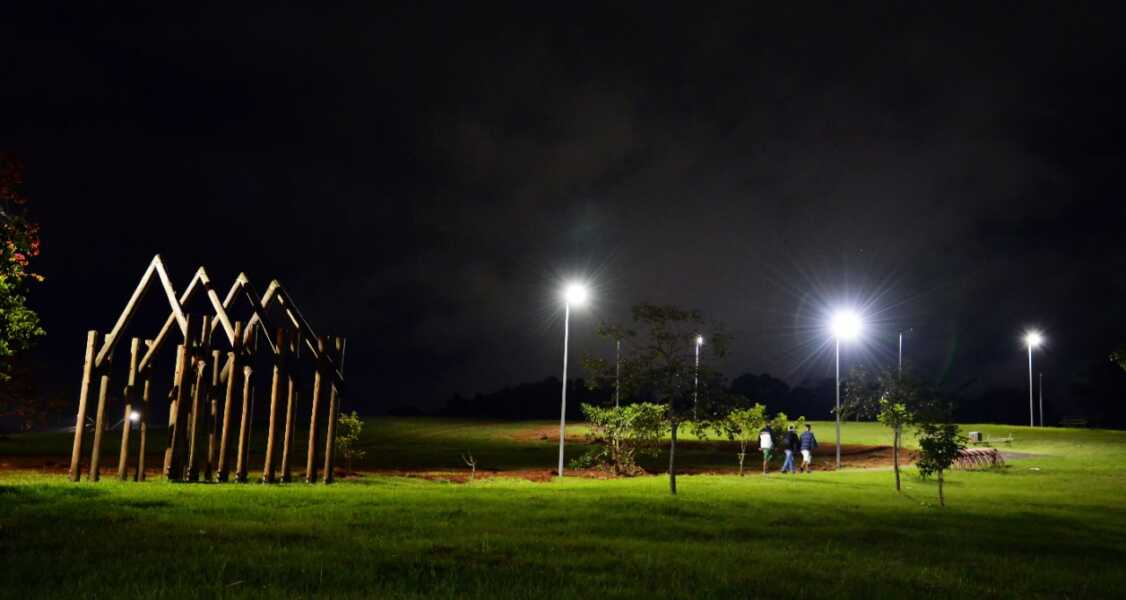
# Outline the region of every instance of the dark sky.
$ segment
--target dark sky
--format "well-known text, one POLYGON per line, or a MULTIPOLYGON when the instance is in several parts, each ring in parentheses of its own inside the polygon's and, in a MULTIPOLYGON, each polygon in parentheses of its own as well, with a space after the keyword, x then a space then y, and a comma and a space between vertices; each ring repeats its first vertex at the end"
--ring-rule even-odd
POLYGON ((250 11, 234 3, 105 8, 87 2, 56 9, 27 1, 5 8, 0 23, 0 145, 27 163, 28 193, 44 229, 44 253, 37 266, 49 279, 32 296, 50 332, 38 352, 48 388, 76 393, 85 329, 108 329, 153 253, 162 253, 181 289, 197 266, 205 264, 222 290, 242 270, 262 289, 274 277, 285 283, 319 332, 348 336, 350 399, 373 411, 400 402, 436 407, 454 392, 472 393, 558 373, 561 345, 560 280, 588 276, 596 286, 594 305, 573 315, 573 353, 609 351, 591 332, 598 320, 622 318, 639 299, 699 307, 738 336, 726 371, 768 371, 793 383, 832 373, 827 338, 819 323, 824 307, 851 302, 866 306, 871 322, 863 347, 846 349, 845 361, 894 361, 896 330, 911 327, 906 356, 936 377, 1020 388, 1028 374, 1019 335, 1027 325, 1041 326, 1050 343, 1035 359, 1058 398, 1126 337, 1126 210, 1123 198, 1126 54, 1118 16, 1096 8, 974 2, 970 11, 851 3, 693 12, 636 7, 485 9, 479 3, 371 4, 360 10, 296 3, 250 11))

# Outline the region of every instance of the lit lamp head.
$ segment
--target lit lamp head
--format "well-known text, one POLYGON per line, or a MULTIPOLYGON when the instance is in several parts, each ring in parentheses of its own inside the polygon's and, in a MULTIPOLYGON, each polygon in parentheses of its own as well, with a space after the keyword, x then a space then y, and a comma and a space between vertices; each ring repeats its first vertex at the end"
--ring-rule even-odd
POLYGON ((862 327, 862 323, 861 319, 857 313, 851 310, 840 310, 833 314, 830 323, 830 329, 833 336, 839 340, 846 341, 851 341, 859 337, 862 327))
POLYGON ((135 422, 139 421, 140 417, 140 413, 137 411, 131 411, 129 415, 129 419, 130 421, 135 422))
POLYGON ((702 346, 704 343, 704 338, 702 335, 698 335, 695 339, 695 342, 697 346, 702 346))
POLYGON ((1025 334, 1024 339, 1026 345, 1030 348, 1035 348, 1039 346, 1043 341, 1043 337, 1039 332, 1035 331, 1030 331, 1025 334))
POLYGON ((585 304, 588 298, 588 290, 586 286, 577 282, 573 282, 566 285, 563 291, 563 298, 567 305, 579 307, 585 304))

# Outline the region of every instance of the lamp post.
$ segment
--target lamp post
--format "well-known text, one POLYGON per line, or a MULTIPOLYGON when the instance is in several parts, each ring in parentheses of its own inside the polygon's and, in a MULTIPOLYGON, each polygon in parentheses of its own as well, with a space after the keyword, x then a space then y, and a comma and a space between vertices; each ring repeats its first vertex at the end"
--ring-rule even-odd
POLYGON ((1028 373, 1030 410, 1030 427, 1034 426, 1033 378, 1032 363, 1032 350, 1043 342, 1043 338, 1039 332, 1035 331, 1030 331, 1025 334, 1024 340, 1028 349, 1028 361, 1029 369, 1028 373))
POLYGON ((698 417, 697 413, 698 407, 698 381, 700 358, 700 349, 704 342, 704 339, 702 335, 697 335, 695 339, 695 363, 694 380, 693 397, 694 401, 693 412, 693 419, 697 421, 698 417))
POLYGON ((1041 429, 1044 425, 1043 397, 1043 374, 1041 371, 1039 374, 1039 409, 1041 417, 1041 429))
POLYGON ((564 449, 565 439, 567 380, 569 333, 569 318, 572 305, 577 307, 583 305, 587 298, 588 292, 586 287, 579 283, 570 283, 564 288, 563 297, 565 308, 563 367, 563 374, 561 398, 560 432, 559 443, 558 474, 562 479, 564 473, 564 449))
POLYGON ((616 339, 616 362, 615 385, 615 407, 620 409, 620 378, 621 356, 621 339, 616 339))
POLYGON ((851 310, 840 310, 833 315, 830 322, 830 329, 835 341, 836 404, 835 416, 836 420, 836 468, 841 469, 840 419, 840 342, 852 340, 859 336, 862 326, 862 322, 858 314, 851 310))

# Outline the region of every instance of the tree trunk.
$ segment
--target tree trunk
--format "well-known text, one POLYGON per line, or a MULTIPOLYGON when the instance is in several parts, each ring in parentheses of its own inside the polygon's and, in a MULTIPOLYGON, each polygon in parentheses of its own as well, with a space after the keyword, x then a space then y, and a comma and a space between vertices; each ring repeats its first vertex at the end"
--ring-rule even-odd
POLYGON ((744 474, 744 468, 745 452, 741 452, 738 454, 739 462, 739 475, 741 478, 744 474))
POLYGON ((938 470, 938 482, 939 490, 940 506, 944 506, 944 500, 943 485, 944 483, 943 470, 938 470))
POLYGON ((669 461, 670 492, 673 496, 677 493, 676 484, 675 456, 678 426, 678 423, 675 419, 671 425, 671 437, 669 461))
POLYGON ((896 489, 897 491, 901 491, 899 462, 899 451, 901 431, 899 427, 897 427, 894 434, 893 449, 893 462, 895 475, 896 489))

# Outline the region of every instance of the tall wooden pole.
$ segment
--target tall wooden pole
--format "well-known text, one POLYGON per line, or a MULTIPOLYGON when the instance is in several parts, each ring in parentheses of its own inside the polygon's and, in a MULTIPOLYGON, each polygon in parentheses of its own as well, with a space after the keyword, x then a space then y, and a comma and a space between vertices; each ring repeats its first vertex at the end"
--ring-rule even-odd
POLYGON ((271 387, 267 444, 263 469, 263 482, 272 483, 276 481, 273 461, 276 438, 278 401, 280 393, 280 388, 285 356, 284 330, 278 327, 275 340, 276 356, 271 387))
MULTIPOLYGON (((330 389, 325 446, 324 481, 327 484, 333 483, 334 478, 335 433, 337 416, 342 395, 334 379, 330 389)), ((335 347, 334 358, 339 369, 342 374, 345 344, 344 338, 338 337, 334 339, 335 347)))
POLYGON ((234 325, 234 339, 232 350, 228 352, 228 369, 225 393, 217 466, 218 479, 221 483, 228 481, 229 473, 227 457, 228 453, 228 445, 230 437, 230 425, 236 382, 236 375, 239 371, 237 362, 238 350, 240 346, 242 327, 242 322, 236 321, 234 325))
POLYGON ((219 350, 212 350, 211 381, 208 391, 208 446, 205 467, 205 480, 211 481, 216 463, 218 424, 218 397, 221 354, 219 350))
POLYGON ((299 384, 297 372, 298 357, 300 352, 301 336, 300 331, 295 331, 289 345, 289 353, 286 359, 287 397, 286 417, 282 457, 282 481, 288 483, 292 478, 290 458, 296 424, 295 420, 299 389, 299 384))
POLYGON ((110 380, 109 372, 112 362, 112 354, 103 364, 101 371, 100 383, 95 420, 95 429, 91 456, 89 477, 91 481, 98 481, 100 477, 101 444, 105 427, 105 412, 110 380))
POLYGON ((88 396, 91 380, 95 352, 98 336, 98 331, 88 331, 78 409, 76 417, 76 423, 69 474, 70 481, 80 481, 80 464, 83 439, 84 435, 88 396))
MULTIPOLYGON (((169 444, 166 451, 164 469, 166 478, 173 481, 182 480, 184 473, 182 467, 184 458, 187 433, 187 400, 184 387, 189 361, 190 336, 185 342, 177 347, 177 354, 174 374, 170 418, 169 444)), ((189 315, 185 315, 189 325, 191 320, 189 315)), ((186 330, 190 333, 190 326, 186 330)))
MULTIPOLYGON (((140 413, 138 455, 136 471, 134 477, 134 481, 145 481, 145 458, 147 447, 147 423, 151 412, 151 398, 150 394, 151 376, 151 369, 145 368, 143 375, 143 386, 141 408, 140 413)), ((146 346, 151 346, 151 340, 146 340, 146 346)))
POLYGON ((201 336, 196 344, 189 346, 191 354, 189 363, 194 372, 191 401, 190 439, 188 455, 188 477, 190 481, 198 481, 202 452, 202 427, 206 422, 203 416, 204 409, 203 404, 205 400, 203 389, 206 381, 205 377, 207 369, 206 353, 203 347, 209 335, 209 319, 205 316, 202 320, 201 336))
POLYGON ((316 449, 318 442, 317 430, 318 426, 318 414, 321 394, 322 380, 322 373, 325 362, 323 358, 325 350, 325 337, 317 337, 317 354, 319 358, 315 365, 310 414, 305 479, 307 483, 314 483, 317 478, 316 449))
POLYGON ((137 338, 132 338, 130 346, 130 360, 126 386, 124 392, 124 411, 118 467, 118 478, 123 481, 128 480, 128 471, 127 466, 130 434, 133 421, 132 417, 134 401, 136 394, 136 376, 139 345, 141 341, 137 338))
POLYGON ((247 480, 249 441, 248 436, 250 425, 252 409, 251 410, 252 383, 253 369, 249 364, 241 367, 243 376, 242 401, 238 447, 238 452, 236 464, 236 481, 244 484, 247 480))

